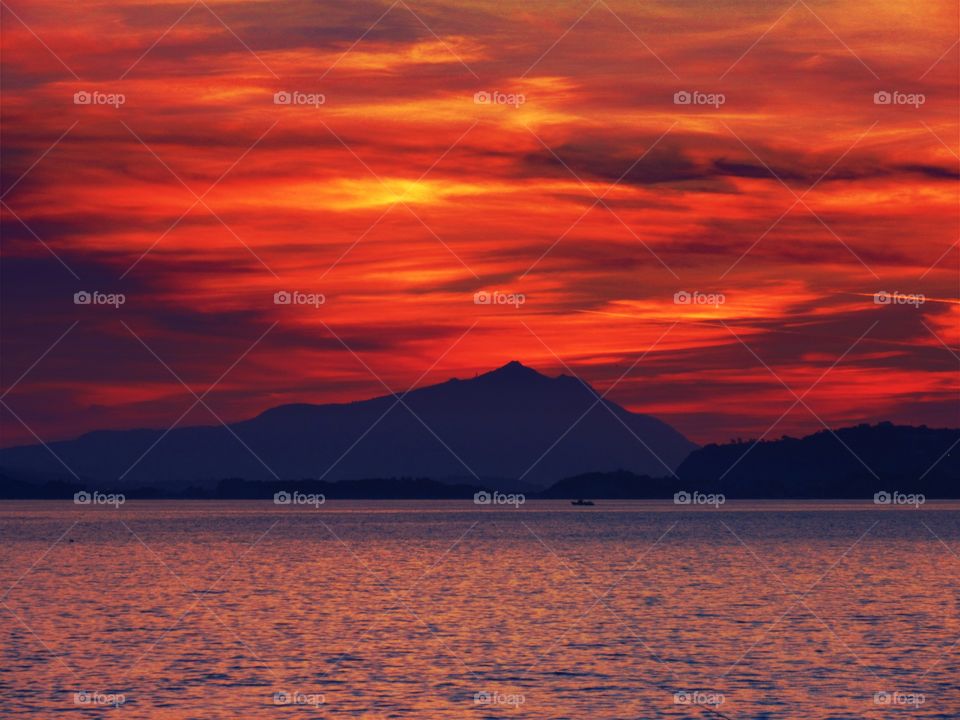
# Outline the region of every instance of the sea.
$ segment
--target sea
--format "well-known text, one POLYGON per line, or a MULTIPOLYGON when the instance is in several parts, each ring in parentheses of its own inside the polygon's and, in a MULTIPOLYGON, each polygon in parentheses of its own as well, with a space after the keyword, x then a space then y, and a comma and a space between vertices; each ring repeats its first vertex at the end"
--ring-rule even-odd
POLYGON ((878 506, 873 501, 817 502, 732 501, 695 506, 655 501, 598 501, 591 507, 502 495, 493 501, 348 501, 304 496, 282 505, 269 501, 150 501, 102 497, 83 504, 66 501, 3 501, 0 505, 0 717, 7 718, 485 718, 606 719, 700 718, 820 720, 960 718, 960 503, 948 502, 878 506))

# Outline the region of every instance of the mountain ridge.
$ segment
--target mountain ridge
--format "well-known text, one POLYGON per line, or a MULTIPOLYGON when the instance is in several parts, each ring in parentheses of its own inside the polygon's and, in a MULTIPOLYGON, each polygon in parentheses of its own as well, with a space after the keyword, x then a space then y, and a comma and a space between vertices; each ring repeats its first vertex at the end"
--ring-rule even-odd
POLYGON ((96 430, 74 439, 47 444, 19 446, 0 450, 0 467, 9 472, 65 472, 52 451, 79 476, 105 482, 188 485, 213 482, 227 476, 269 481, 284 477, 314 477, 337 480, 395 476, 453 478, 511 477, 543 486, 573 472, 623 467, 646 474, 672 471, 697 446, 673 428, 654 417, 632 412, 597 394, 589 385, 567 375, 547 376, 514 360, 503 366, 468 379, 454 378, 394 396, 387 394, 346 403, 291 403, 269 408, 252 417, 223 426, 209 425, 162 430, 158 429, 96 430))

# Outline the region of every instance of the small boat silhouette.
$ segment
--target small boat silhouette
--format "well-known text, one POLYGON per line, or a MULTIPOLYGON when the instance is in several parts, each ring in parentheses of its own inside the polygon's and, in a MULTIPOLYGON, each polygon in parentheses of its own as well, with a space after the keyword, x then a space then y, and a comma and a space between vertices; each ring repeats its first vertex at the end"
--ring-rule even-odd
POLYGON ((581 498, 570 502, 575 506, 593 506, 596 504, 590 500, 586 500, 581 498))

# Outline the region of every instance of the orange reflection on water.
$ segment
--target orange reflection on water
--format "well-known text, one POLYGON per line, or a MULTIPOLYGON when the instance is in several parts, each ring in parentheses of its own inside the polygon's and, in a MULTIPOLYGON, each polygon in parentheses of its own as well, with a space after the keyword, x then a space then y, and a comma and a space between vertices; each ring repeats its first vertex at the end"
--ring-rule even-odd
POLYGON ((960 632, 960 505, 930 503, 921 510, 880 511, 856 504, 740 503, 691 512, 656 502, 600 502, 592 509, 571 508, 567 503, 529 501, 518 510, 478 509, 470 502, 331 502, 307 512, 258 502, 129 502, 117 508, 84 508, 53 502, 8 502, 0 510, 7 623, 2 642, 6 717, 49 717, 67 710, 99 718, 111 701, 129 718, 393 717, 682 718, 769 718, 954 717, 959 713, 957 636, 960 632))

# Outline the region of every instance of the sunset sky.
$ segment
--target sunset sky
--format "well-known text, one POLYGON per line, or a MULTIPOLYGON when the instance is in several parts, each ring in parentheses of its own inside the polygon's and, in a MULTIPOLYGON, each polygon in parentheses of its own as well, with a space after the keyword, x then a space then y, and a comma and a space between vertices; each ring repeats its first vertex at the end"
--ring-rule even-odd
MULTIPOLYGON (((877 420, 960 427, 960 166, 958 6, 955 0, 838 2, 815 0, 496 2, 244 2, 2 0, 2 280, 2 445, 68 438, 96 428, 168 427, 196 401, 182 381, 227 422, 285 403, 350 401, 482 372, 516 359, 547 374, 574 373, 630 410, 658 415, 697 442, 790 434, 877 420), (125 294, 123 306, 73 304, 77 291, 125 294), (274 292, 322 293, 323 305, 275 305, 274 292), (474 304, 479 291, 524 295, 522 305, 474 304), (723 304, 676 304, 677 292, 722 294, 723 304), (723 104, 676 104, 681 92, 722 95, 723 104), (323 104, 276 104, 277 92, 322 96, 323 104), (924 297, 877 304, 877 291, 924 297), (75 93, 101 93, 92 104, 75 104, 75 93)), ((216 424, 211 411, 198 405, 179 424, 216 424)))

